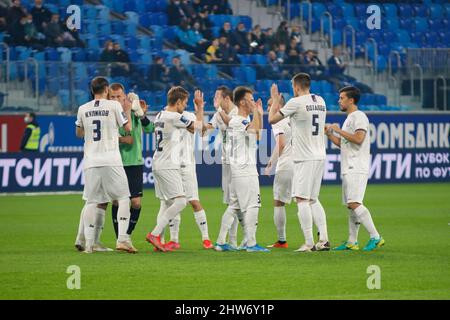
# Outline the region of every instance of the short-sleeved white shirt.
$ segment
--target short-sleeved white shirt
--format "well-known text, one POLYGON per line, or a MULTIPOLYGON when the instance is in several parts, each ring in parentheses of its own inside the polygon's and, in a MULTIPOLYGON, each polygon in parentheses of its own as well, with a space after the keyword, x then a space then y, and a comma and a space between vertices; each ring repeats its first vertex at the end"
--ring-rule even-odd
POLYGON ((155 127, 156 145, 155 152, 153 156, 153 163, 152 165, 154 170, 171 169, 179 169, 181 165, 180 157, 181 143, 181 130, 185 130, 194 123, 181 114, 177 112, 168 111, 164 110, 157 114, 155 121, 155 127))
POLYGON ((279 156, 276 168, 276 172, 285 170, 289 171, 293 169, 292 150, 292 135, 289 118, 285 118, 272 126, 272 132, 275 138, 279 135, 284 135, 285 145, 283 149, 281 156, 279 156))
POLYGON ((93 100, 79 107, 77 115, 76 126, 84 129, 84 169, 95 167, 114 166, 123 166, 119 148, 119 142, 118 129, 128 122, 128 120, 119 102, 103 99, 99 100, 93 100))
MULTIPOLYGON (((195 157, 194 153, 195 141, 195 133, 192 133, 187 130, 181 130, 181 141, 180 156, 181 166, 190 166, 195 165, 195 157)), ((184 111, 182 115, 190 121, 195 122, 196 120, 196 115, 190 112, 184 111)))
POLYGON ((357 110, 348 115, 343 125, 342 130, 352 134, 359 130, 364 130, 366 133, 363 143, 359 145, 352 143, 341 137, 341 174, 356 173, 369 174, 370 166, 370 141, 369 122, 368 118, 364 112, 357 110))
MULTIPOLYGON (((229 149, 227 144, 228 136, 227 138, 228 132, 228 127, 224 122, 220 114, 221 109, 219 107, 219 109, 213 116, 209 122, 209 124, 213 126, 215 128, 220 130, 222 137, 222 164, 229 164, 229 149)), ((238 109, 235 105, 233 107, 228 114, 229 117, 232 117, 238 114, 238 109)))
POLYGON ((248 132, 247 129, 250 124, 249 120, 239 115, 235 115, 230 120, 228 129, 229 133, 228 141, 229 147, 229 157, 232 177, 258 176, 256 164, 257 137, 255 133, 248 132))
POLYGON ((280 111, 284 117, 290 117, 290 123, 292 131, 293 157, 293 162, 316 160, 325 160, 326 157, 324 129, 326 117, 326 104, 322 97, 314 94, 308 94, 290 99, 280 111))

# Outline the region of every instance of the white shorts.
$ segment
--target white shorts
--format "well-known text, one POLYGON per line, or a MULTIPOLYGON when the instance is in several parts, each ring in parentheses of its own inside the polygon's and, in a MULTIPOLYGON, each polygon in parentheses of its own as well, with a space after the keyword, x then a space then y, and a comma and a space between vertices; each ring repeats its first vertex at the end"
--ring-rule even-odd
POLYGON ((185 192, 182 180, 181 173, 181 169, 163 169, 159 170, 154 170, 153 172, 155 183, 155 192, 157 197, 161 200, 167 201, 178 197, 185 196, 185 192))
POLYGON ((294 169, 292 185, 292 197, 296 197, 313 200, 317 200, 319 196, 321 184, 324 172, 325 160, 313 160, 309 161, 294 162, 294 169))
POLYGON ((362 204, 368 180, 368 174, 363 174, 352 173, 348 174, 342 175, 342 198, 343 204, 353 203, 353 202, 362 204))
POLYGON ((230 164, 222 164, 222 183, 223 199, 223 203, 228 204, 230 203, 230 198, 231 178, 231 168, 230 164))
POLYGON ((187 201, 199 200, 198 185, 196 173, 196 165, 192 166, 189 166, 181 167, 181 173, 183 185, 186 195, 187 201))
POLYGON ((242 212, 246 212, 250 208, 261 207, 261 203, 259 181, 258 176, 245 176, 243 177, 234 177, 232 178, 230 194, 230 201, 229 206, 233 209, 239 210, 242 212))
POLYGON ((124 169, 121 165, 120 167, 95 167, 86 169, 84 173, 85 175, 85 184, 83 194, 83 199, 87 201, 87 203, 94 203, 98 204, 103 203, 108 203, 114 200, 122 200, 130 197, 130 193, 126 174, 124 169))
POLYGON ((292 199, 292 178, 293 172, 290 170, 284 170, 276 172, 274 180, 273 189, 274 200, 280 201, 287 204, 290 204, 292 199))

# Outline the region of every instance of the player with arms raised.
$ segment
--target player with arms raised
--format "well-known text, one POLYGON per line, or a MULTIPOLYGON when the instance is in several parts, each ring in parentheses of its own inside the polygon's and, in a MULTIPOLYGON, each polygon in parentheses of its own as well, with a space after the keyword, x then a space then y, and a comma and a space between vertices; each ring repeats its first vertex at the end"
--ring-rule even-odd
MULTIPOLYGON (((153 230, 147 234, 146 239, 149 242, 156 248, 163 252, 167 251, 165 247, 161 242, 161 234, 168 224, 184 209, 187 204, 186 194, 183 185, 181 172, 180 149, 181 130, 187 130, 194 133, 194 122, 185 118, 182 114, 186 108, 189 95, 188 91, 181 87, 177 86, 170 89, 168 93, 168 106, 155 117, 156 149, 153 158, 153 172, 155 180, 155 188, 156 196, 161 200, 161 205, 157 220, 157 224, 153 230)), ((203 126, 203 103, 195 103, 197 121, 203 126)), ((203 93, 197 90, 195 94, 194 102, 199 101, 203 101, 203 93)))
POLYGON ((310 93, 311 78, 307 73, 299 73, 293 77, 292 82, 294 97, 287 102, 285 106, 281 108, 281 98, 276 88, 271 91, 272 106, 269 112, 269 122, 274 125, 289 116, 292 130, 292 143, 294 167, 292 185, 292 196, 296 198, 300 223, 305 237, 305 244, 295 251, 302 252, 330 250, 328 237, 325 212, 318 198, 320 193, 321 181, 323 176, 326 156, 323 131, 325 126, 326 112, 326 106, 322 97, 310 93), (319 242, 314 245, 313 238, 313 220, 318 228, 320 235, 319 242))
POLYGON ((385 241, 379 234, 373 222, 370 212, 363 204, 363 200, 367 184, 370 167, 370 142, 369 121, 366 115, 362 111, 358 110, 357 104, 360 98, 360 90, 354 87, 344 87, 339 92, 339 100, 340 110, 346 112, 347 117, 341 130, 336 124, 326 126, 326 135, 336 146, 340 147, 341 153, 341 170, 343 201, 349 210, 349 236, 348 240, 333 250, 358 250, 358 234, 360 222, 364 226, 369 233, 370 239, 368 243, 363 249, 365 251, 371 251, 384 245, 385 241), (334 135, 335 131, 339 136, 334 135))

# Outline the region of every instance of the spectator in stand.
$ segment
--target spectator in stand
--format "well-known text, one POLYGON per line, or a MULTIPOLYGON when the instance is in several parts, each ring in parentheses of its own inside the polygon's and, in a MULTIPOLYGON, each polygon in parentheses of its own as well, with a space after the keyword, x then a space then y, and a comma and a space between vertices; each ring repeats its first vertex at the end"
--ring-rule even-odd
POLYGON ((40 128, 38 123, 36 119, 36 115, 33 111, 25 114, 24 120, 26 124, 26 128, 22 137, 20 148, 21 152, 38 152, 39 150, 40 132, 40 128))
POLYGON ((195 24, 197 21, 200 25, 200 30, 204 37, 209 40, 212 40, 212 33, 211 28, 213 27, 213 23, 208 19, 209 14, 207 10, 203 9, 204 10, 200 11, 195 19, 192 19, 192 24, 195 24))
POLYGON ((185 19, 181 21, 180 25, 176 28, 175 33, 178 40, 180 46, 185 49, 193 53, 196 49, 196 44, 195 40, 190 37, 190 32, 189 34, 190 27, 187 20, 185 19))
POLYGON ((231 43, 239 54, 248 54, 250 51, 250 38, 248 33, 247 32, 243 23, 239 23, 237 26, 235 31, 234 31, 231 39, 232 39, 231 43))
POLYGON ((114 51, 113 53, 114 46, 113 42, 111 40, 107 40, 104 45, 104 48, 100 56, 100 61, 103 62, 107 62, 107 63, 115 61, 114 60, 114 51))
POLYGON ((264 31, 265 50, 267 52, 274 49, 275 47, 275 37, 272 28, 269 28, 264 31))
POLYGON ((113 46, 113 56, 114 62, 111 69, 111 74, 113 77, 116 76, 129 76, 130 74, 130 60, 129 56, 127 52, 121 49, 120 44, 116 42, 113 46))
POLYGON ((8 10, 7 8, 0 5, 0 32, 4 32, 7 31, 8 24, 7 23, 8 14, 8 10))
POLYGON ((186 18, 190 19, 192 17, 196 16, 197 13, 191 4, 190 1, 186 0, 182 0, 181 3, 181 7, 183 11, 186 15, 186 18))
POLYGON ((298 42, 295 37, 291 37, 290 42, 287 48, 287 51, 290 52, 291 50, 295 50, 299 53, 301 53, 303 50, 301 43, 298 42))
POLYGON ((291 30, 290 39, 294 38, 296 40, 297 44, 302 45, 302 35, 301 33, 302 27, 297 25, 296 26, 292 26, 291 30))
POLYGON ((7 22, 9 27, 11 28, 18 22, 20 22, 21 18, 26 17, 27 13, 26 9, 25 8, 21 6, 21 1, 19 0, 13 0, 7 14, 7 22))
POLYGON ((189 32, 189 38, 193 40, 192 41, 196 43, 195 50, 195 54, 200 60, 203 53, 207 49, 209 45, 209 41, 204 37, 200 29, 200 23, 196 21, 193 25, 193 26, 189 32))
POLYGON ((276 44, 284 44, 287 46, 289 43, 290 39, 287 21, 284 21, 280 23, 280 24, 275 35, 275 40, 276 44))
POLYGON ((222 62, 221 55, 219 47, 219 39, 214 39, 211 44, 208 48, 205 55, 205 59, 207 63, 220 63, 222 62))
POLYGON ((36 0, 34 1, 35 5, 31 10, 31 15, 32 13, 34 23, 38 31, 43 33, 47 25, 50 21, 52 17, 52 14, 50 10, 44 6, 43 5, 43 0, 36 0))
POLYGON ((171 0, 167 8, 168 24, 171 25, 178 25, 180 22, 188 17, 187 14, 183 9, 181 5, 181 1, 179 0, 171 0))
POLYGON ((45 24, 44 29, 44 34, 46 35, 47 45, 47 46, 56 47, 64 46, 63 41, 64 43, 64 35, 63 28, 60 21, 59 16, 59 14, 54 13, 56 14, 52 14, 50 22, 45 24))
POLYGON ((317 52, 312 50, 307 50, 305 53, 304 60, 304 64, 303 68, 305 68, 306 73, 309 73, 312 79, 317 80, 323 80, 325 77, 325 68, 322 63, 318 57, 317 52))
POLYGON ((225 22, 223 25, 223 27, 221 28, 219 33, 220 37, 226 37, 228 43, 232 43, 232 38, 233 36, 231 28, 231 24, 229 22, 225 22))
POLYGON ((236 50, 232 47, 225 36, 223 36, 219 38, 219 50, 220 54, 217 56, 222 59, 221 64, 225 65, 223 66, 222 67, 222 71, 230 75, 232 70, 230 65, 236 65, 240 64, 240 60, 237 56, 236 50))
POLYGON ((270 51, 267 55, 267 65, 265 68, 265 77, 268 79, 276 80, 287 79, 288 77, 288 72, 285 70, 283 70, 280 62, 277 58, 275 51, 270 51))
POLYGON ((205 6, 204 1, 200 0, 193 0, 191 5, 195 11, 195 12, 199 13, 205 10, 207 10, 207 6, 205 6))
POLYGON ((298 51, 294 48, 293 48, 289 50, 289 52, 287 58, 284 63, 284 68, 292 75, 296 74, 296 73, 300 72, 300 68, 298 67, 301 65, 302 59, 301 61, 302 58, 298 51))
POLYGON ((150 84, 150 90, 158 90, 165 91, 168 89, 169 75, 169 69, 164 63, 164 59, 158 55, 153 58, 153 64, 150 66, 148 74, 148 80, 150 84))
POLYGON ((169 79, 171 83, 172 86, 181 86, 185 88, 190 91, 193 90, 196 85, 195 81, 191 75, 188 71, 181 63, 180 57, 179 56, 175 56, 172 60, 173 65, 170 69, 169 74, 169 79))
POLYGON ((262 32, 260 25, 255 25, 252 31, 250 36, 251 42, 250 41, 251 52, 255 54, 264 54, 265 52, 265 36, 262 32))
POLYGON ((25 46, 27 45, 27 41, 25 39, 25 25, 27 21, 27 17, 23 16, 17 21, 12 25, 9 26, 10 30, 9 32, 10 36, 9 42, 14 46, 25 46))
POLYGON ((210 11, 213 14, 224 14, 231 15, 234 13, 233 12, 230 5, 229 6, 228 0, 208 0, 204 2, 208 2, 208 7, 211 8, 210 11))
POLYGON ((45 46, 45 35, 39 32, 33 22, 33 16, 29 13, 25 18, 24 31, 25 35, 24 40, 25 38, 25 43, 26 45, 38 50, 43 50, 45 46))
POLYGON ((282 43, 278 46, 276 53, 277 56, 277 60, 282 64, 286 63, 285 62, 288 58, 288 56, 286 52, 286 45, 282 43))
POLYGON ((69 15, 64 21, 62 25, 64 31, 64 35, 63 37, 65 42, 70 43, 69 47, 70 46, 85 48, 85 44, 83 40, 81 39, 78 31, 76 28, 70 29, 67 26, 67 20, 69 19, 69 15))

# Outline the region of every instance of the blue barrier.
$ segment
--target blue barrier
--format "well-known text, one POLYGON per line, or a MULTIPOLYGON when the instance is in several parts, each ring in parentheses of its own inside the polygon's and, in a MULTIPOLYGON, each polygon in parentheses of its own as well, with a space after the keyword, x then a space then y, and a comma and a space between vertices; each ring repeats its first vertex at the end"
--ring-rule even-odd
MULTIPOLYGON (((370 122, 372 164, 369 178, 371 183, 450 182, 450 149, 449 145, 450 125, 450 113, 397 113, 372 113, 368 115, 370 122)), ((0 155, 0 193, 11 192, 79 191, 83 189, 84 180, 82 165, 83 154, 79 152, 55 152, 71 150, 80 151, 82 141, 74 138, 74 125, 75 117, 49 117, 39 117, 44 138, 47 142, 46 148, 49 152, 32 154, 10 153, 0 155)), ((221 183, 221 138, 216 131, 205 137, 196 137, 196 153, 198 182, 200 187, 219 187, 221 183)), ((274 143, 270 128, 264 132, 258 148, 258 167, 261 185, 272 185, 273 176, 269 177, 262 175, 271 153, 274 143)), ((323 183, 340 183, 340 163, 339 150, 327 142, 327 160, 323 183)), ((153 135, 144 135, 144 186, 153 188, 152 159, 154 144, 153 135)), ((345 114, 328 114, 327 123, 344 123, 345 114)), ((264 127, 269 128, 266 116, 264 116, 264 127)))

